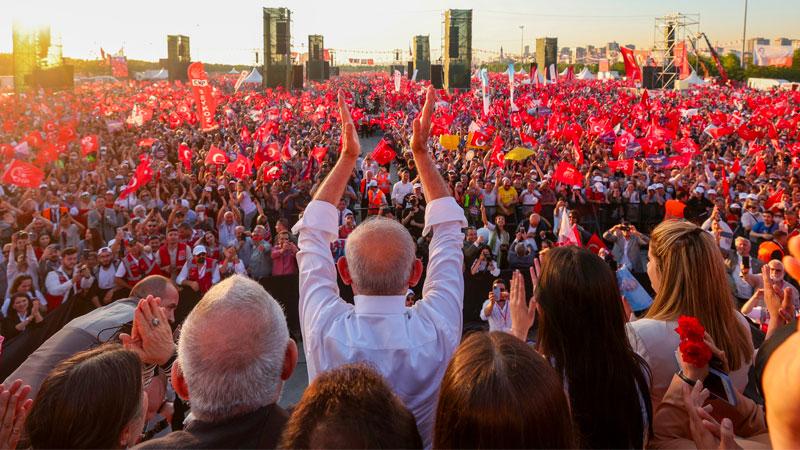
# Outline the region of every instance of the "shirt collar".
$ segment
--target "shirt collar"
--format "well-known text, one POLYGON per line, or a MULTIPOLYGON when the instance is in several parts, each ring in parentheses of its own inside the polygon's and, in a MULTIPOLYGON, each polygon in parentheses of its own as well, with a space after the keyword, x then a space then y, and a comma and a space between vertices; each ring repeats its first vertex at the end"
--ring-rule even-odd
POLYGON ((402 295, 376 296, 369 295, 356 295, 354 298, 354 310, 356 314, 375 314, 380 315, 403 314, 407 311, 405 304, 406 297, 402 295))

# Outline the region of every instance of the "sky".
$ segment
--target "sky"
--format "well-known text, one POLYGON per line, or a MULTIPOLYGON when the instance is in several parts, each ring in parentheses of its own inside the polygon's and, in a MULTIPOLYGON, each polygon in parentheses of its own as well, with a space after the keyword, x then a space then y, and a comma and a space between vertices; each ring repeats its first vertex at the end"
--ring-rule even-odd
MULTIPOLYGON (((448 8, 473 9, 473 49, 495 52, 503 45, 505 52, 520 53, 521 40, 533 50, 536 37, 557 36, 559 47, 602 46, 611 41, 645 47, 653 46, 654 18, 676 12, 700 15, 700 28, 719 46, 741 47, 745 0, 455 0, 438 2, 430 0, 344 0, 326 1, 288 0, 275 1, 227 0, 217 2, 173 0, 140 0, 122 2, 114 0, 3 0, 0 22, 0 53, 12 52, 11 27, 15 19, 31 25, 50 24, 54 36, 60 36, 64 56, 89 59, 99 58, 99 48, 114 52, 123 47, 128 58, 155 61, 166 56, 166 34, 189 35, 192 60, 243 65, 255 63, 254 53, 262 48, 261 7, 289 7, 292 12, 292 43, 294 51, 306 52, 307 34, 323 34, 326 48, 341 49, 336 58, 359 57, 389 60, 395 47, 407 54, 412 35, 430 35, 432 58, 438 57, 441 48, 443 11, 448 8)), ((749 0, 746 36, 800 38, 800 0, 749 0)))

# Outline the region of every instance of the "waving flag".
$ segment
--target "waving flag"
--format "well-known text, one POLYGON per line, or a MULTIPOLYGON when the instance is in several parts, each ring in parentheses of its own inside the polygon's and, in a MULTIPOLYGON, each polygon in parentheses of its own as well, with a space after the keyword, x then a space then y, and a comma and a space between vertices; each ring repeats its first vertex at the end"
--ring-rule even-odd
POLYGON ((636 61, 632 50, 625 47, 620 47, 620 51, 623 57, 625 68, 627 78, 631 80, 637 80, 641 81, 642 79, 641 69, 636 61))
POLYGON ((489 137, 481 131, 477 130, 469 134, 467 143, 467 147, 472 148, 477 148, 482 149, 488 147, 488 141, 489 137))
POLYGON ((289 161, 296 155, 296 151, 291 147, 290 139, 288 135, 287 135, 282 148, 281 149, 281 159, 284 161, 289 161))
POLYGON ((264 171, 264 182, 270 182, 274 181, 278 179, 282 176, 282 169, 277 165, 271 167, 264 171))
POLYGON ((28 134, 23 140, 31 147, 40 147, 44 142, 41 133, 37 131, 35 131, 28 134))
POLYGON ((81 151, 84 156, 96 152, 99 148, 99 141, 97 135, 87 135, 82 138, 80 142, 81 146, 81 151))
POLYGON ((190 147, 184 143, 179 144, 178 152, 179 160, 183 163, 184 167, 187 172, 191 170, 193 153, 190 147))
POLYGON ((212 145, 205 159, 205 164, 221 165, 229 162, 227 155, 223 151, 212 144, 212 145))
POLYGON ((314 159, 321 165, 326 156, 328 152, 329 147, 325 146, 317 146, 312 149, 310 156, 314 159))
POLYGON ((250 176, 252 169, 252 163, 247 157, 240 153, 234 161, 229 163, 226 168, 226 172, 239 179, 244 179, 250 176))
POLYGON ((140 139, 137 143, 137 146, 142 147, 150 147, 158 140, 154 138, 142 138, 144 139, 140 139))
POLYGON ((562 161, 557 164, 554 174, 553 180, 559 182, 570 185, 582 186, 583 182, 583 177, 579 170, 572 165, 562 161))
POLYGON ((249 129, 245 126, 243 126, 241 130, 240 135, 242 141, 245 145, 249 145, 252 141, 251 136, 249 129))
POLYGON ((235 83, 234 88, 234 92, 236 93, 243 83, 249 74, 247 70, 243 70, 235 83))
POLYGON ((611 170, 615 172, 619 171, 629 176, 633 175, 634 167, 634 161, 630 159, 626 159, 624 160, 609 160, 608 165, 611 170))
POLYGON ((381 139, 381 140, 372 152, 371 157, 380 165, 384 165, 388 164, 395 159, 396 153, 394 150, 385 139, 381 139))
POLYGON ((31 188, 35 188, 39 186, 44 178, 44 172, 39 168, 32 164, 17 160, 12 160, 2 178, 2 183, 9 185, 14 185, 20 187, 31 188))
POLYGON ((500 136, 497 136, 494 141, 492 147, 492 153, 489 161, 499 167, 504 167, 505 155, 502 150, 503 150, 504 142, 500 136))
POLYGON ((121 200, 127 198, 130 194, 134 193, 149 182, 152 179, 153 173, 148 160, 143 160, 137 167, 134 175, 124 189, 120 192, 119 199, 121 200))

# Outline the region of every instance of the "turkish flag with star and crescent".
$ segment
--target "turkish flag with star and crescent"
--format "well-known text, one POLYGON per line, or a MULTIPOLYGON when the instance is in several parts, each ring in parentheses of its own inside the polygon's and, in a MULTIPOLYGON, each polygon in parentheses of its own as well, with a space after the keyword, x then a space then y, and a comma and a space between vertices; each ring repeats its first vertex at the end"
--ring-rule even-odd
POLYGON ((178 150, 178 155, 180 160, 184 165, 185 171, 190 171, 191 169, 193 153, 190 147, 184 143, 180 143, 178 150))
POLYGON ((44 178, 44 172, 39 168, 32 164, 17 160, 12 160, 2 178, 2 183, 9 185, 14 185, 19 187, 34 188, 38 187, 44 178))
POLYGON ((83 137, 80 141, 82 154, 85 156, 97 151, 99 148, 99 140, 97 135, 88 135, 83 137))
POLYGON ((574 185, 581 186, 583 183, 583 176, 580 171, 571 164, 561 161, 556 167, 553 179, 555 181, 570 185, 574 185))
POLYGON ((229 162, 227 155, 220 149, 216 146, 212 145, 205 159, 205 164, 215 165, 219 165, 226 164, 229 162))

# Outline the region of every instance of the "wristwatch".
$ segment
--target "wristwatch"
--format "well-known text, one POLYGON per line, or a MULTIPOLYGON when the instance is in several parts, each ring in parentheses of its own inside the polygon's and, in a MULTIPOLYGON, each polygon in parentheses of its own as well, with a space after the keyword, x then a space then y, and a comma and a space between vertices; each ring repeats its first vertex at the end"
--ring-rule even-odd
POLYGON ((693 387, 696 384, 696 380, 693 380, 684 374, 684 373, 681 368, 677 373, 677 374, 684 382, 693 387))

